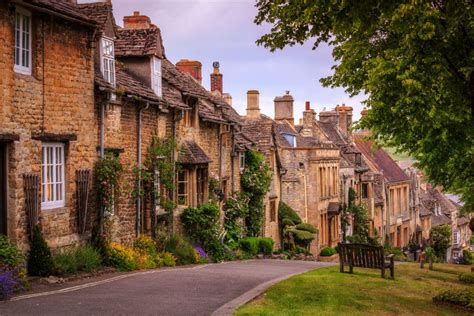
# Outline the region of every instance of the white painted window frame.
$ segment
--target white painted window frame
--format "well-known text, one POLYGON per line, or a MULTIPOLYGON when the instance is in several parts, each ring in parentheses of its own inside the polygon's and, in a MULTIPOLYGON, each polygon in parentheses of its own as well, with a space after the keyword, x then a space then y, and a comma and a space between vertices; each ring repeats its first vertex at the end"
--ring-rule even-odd
POLYGON ((65 177, 65 144, 61 143, 42 143, 42 157, 41 172, 42 176, 41 181, 41 208, 45 210, 48 209, 60 208, 65 206, 65 188, 66 184, 65 177), (53 192, 52 194, 53 198, 52 200, 47 200, 46 195, 46 190, 47 168, 49 164, 51 166, 52 177, 51 175, 53 192), (47 161, 47 149, 52 147, 51 161, 47 161), (60 149, 60 162, 58 162, 58 156, 57 149, 60 149), (60 192, 57 189, 57 185, 60 185, 60 192), (59 174, 57 167, 61 167, 59 174), (60 193, 61 198, 58 198, 58 193, 60 193))
POLYGON ((151 77, 152 89, 158 97, 162 97, 162 60, 154 56, 151 59, 151 77))
POLYGON ((32 75, 32 17, 31 12, 20 7, 16 7, 15 17, 14 40, 15 40, 14 61, 14 71, 21 74, 28 75, 32 75), (25 42, 24 44, 23 38, 25 30, 24 29, 24 20, 26 16, 29 20, 29 25, 27 32, 29 36, 27 44, 29 48, 25 49, 25 42), (28 66, 23 65, 22 60, 22 54, 24 50, 28 51, 28 66), (18 27, 18 16, 20 17, 19 28, 18 27), (19 37, 17 36, 17 32, 19 32, 19 37), (19 63, 17 65, 17 57, 19 63), (19 51, 17 54, 17 47, 19 51))
POLYGON ((239 165, 241 173, 244 171, 245 167, 245 152, 239 152, 239 165))
POLYGON ((102 35, 100 42, 100 55, 101 71, 103 76, 106 81, 110 83, 114 87, 116 87, 116 75, 115 58, 114 51, 115 53, 114 41, 113 39, 102 35), (112 49, 111 53, 105 52, 106 44, 111 44, 112 49))

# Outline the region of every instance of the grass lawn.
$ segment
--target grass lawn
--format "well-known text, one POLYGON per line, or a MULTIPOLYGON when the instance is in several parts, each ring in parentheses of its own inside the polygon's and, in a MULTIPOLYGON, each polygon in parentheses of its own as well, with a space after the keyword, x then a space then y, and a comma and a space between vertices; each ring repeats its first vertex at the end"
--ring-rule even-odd
POLYGON ((443 305, 437 305, 432 302, 432 297, 444 290, 452 288, 467 289, 469 285, 458 282, 458 274, 470 271, 470 267, 466 266, 442 264, 435 264, 433 271, 429 271, 427 267, 420 269, 417 263, 407 263, 395 266, 395 280, 381 278, 379 270, 354 268, 354 274, 340 273, 339 266, 319 269, 291 278, 272 287, 262 296, 237 310, 235 315, 473 315, 467 312, 443 305))

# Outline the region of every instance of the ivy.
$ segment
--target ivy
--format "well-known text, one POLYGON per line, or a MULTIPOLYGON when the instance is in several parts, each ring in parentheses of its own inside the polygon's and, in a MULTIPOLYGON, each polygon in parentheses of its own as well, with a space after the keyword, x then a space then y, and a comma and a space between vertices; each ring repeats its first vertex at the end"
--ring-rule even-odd
POLYGON ((239 246, 239 240, 244 237, 245 231, 245 227, 243 227, 243 221, 248 215, 249 209, 248 205, 250 200, 246 194, 240 192, 235 194, 226 201, 224 208, 224 228, 226 233, 224 240, 227 245, 233 249, 239 246))
POLYGON ((245 160, 246 166, 241 178, 241 185, 243 190, 249 198, 249 212, 245 219, 245 223, 248 236, 257 236, 261 235, 261 229, 263 220, 264 208, 264 198, 270 187, 272 175, 272 171, 265 161, 265 156, 257 151, 248 151, 245 156, 245 160))
POLYGON ((371 238, 369 232, 369 219, 368 212, 364 204, 360 204, 358 206, 355 202, 356 197, 356 193, 354 189, 350 187, 349 192, 349 203, 347 208, 343 208, 343 212, 345 212, 343 222, 347 220, 347 215, 351 214, 353 218, 353 235, 346 238, 348 239, 346 240, 357 243, 362 243, 377 244, 378 242, 376 238, 371 238))

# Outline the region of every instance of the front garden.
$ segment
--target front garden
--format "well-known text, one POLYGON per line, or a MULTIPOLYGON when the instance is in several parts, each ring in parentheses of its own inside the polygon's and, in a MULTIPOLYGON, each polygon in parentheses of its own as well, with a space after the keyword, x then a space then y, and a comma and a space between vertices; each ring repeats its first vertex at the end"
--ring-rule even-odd
POLYGON ((332 267, 315 270, 298 276, 293 277, 272 287, 264 294, 254 301, 242 307, 237 311, 235 315, 472 315, 474 308, 474 290, 473 281, 474 277, 469 266, 445 264, 436 264, 433 270, 426 269, 420 269, 418 264, 412 263, 405 263, 396 266, 396 280, 382 279, 379 271, 359 268, 355 269, 354 274, 340 273, 338 267, 332 267))

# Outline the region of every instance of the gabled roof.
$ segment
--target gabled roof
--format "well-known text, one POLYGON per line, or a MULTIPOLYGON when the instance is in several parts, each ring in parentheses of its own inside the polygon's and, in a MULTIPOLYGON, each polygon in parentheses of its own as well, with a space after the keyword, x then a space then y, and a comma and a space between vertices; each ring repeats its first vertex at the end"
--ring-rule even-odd
POLYGON ((360 150, 363 155, 367 159, 383 174, 385 178, 389 183, 405 181, 410 181, 409 177, 405 173, 390 156, 388 153, 381 148, 376 148, 373 142, 365 139, 366 134, 359 134, 355 133, 357 134, 353 134, 353 138, 358 150, 360 150))
POLYGON ((436 188, 426 190, 420 190, 420 199, 423 207, 430 211, 432 224, 433 226, 445 224, 449 224, 453 221, 448 217, 455 208, 443 194, 436 188), (439 206, 439 211, 438 213, 437 206, 439 206))
POLYGON ((12 2, 20 5, 24 4, 27 6, 31 5, 40 9, 50 10, 53 13, 58 13, 66 17, 71 18, 79 22, 83 22, 87 24, 96 25, 95 21, 82 13, 77 4, 70 1, 60 0, 15 0, 10 2, 12 2))
POLYGON ((178 158, 178 162, 182 164, 206 164, 211 162, 210 158, 206 155, 204 151, 200 148, 198 144, 193 141, 183 141, 180 147, 178 158))
POLYGON ((296 136, 296 148, 332 148, 336 149, 337 147, 331 142, 321 142, 318 138, 314 137, 305 137, 299 133, 299 126, 294 126, 286 120, 280 121, 275 121, 274 127, 275 133, 275 139, 278 146, 282 148, 294 148, 286 139, 283 134, 288 134, 296 136))
POLYGON ((242 127, 242 131, 257 143, 259 150, 269 158, 271 154, 271 150, 274 146, 273 137, 273 127, 274 121, 270 118, 264 115, 260 115, 260 117, 255 119, 245 119, 245 122, 242 127))
POLYGON ((101 29, 104 27, 110 15, 112 20, 111 22, 115 27, 115 19, 112 13, 112 4, 107 2, 95 2, 93 3, 89 3, 77 4, 78 8, 82 14, 86 16, 90 19, 95 21, 101 29))
POLYGON ((348 143, 342 134, 337 127, 335 127, 333 123, 320 121, 318 122, 324 132, 331 142, 332 141, 334 144, 339 145, 344 145, 348 143))
POLYGON ((141 97, 150 101, 158 102, 161 101, 161 98, 157 96, 151 88, 147 86, 139 80, 129 73, 126 72, 126 70, 118 68, 116 71, 116 79, 117 89, 124 89, 124 94, 131 94, 136 96, 141 97))
POLYGON ((115 41, 115 55, 118 57, 131 57, 154 56, 160 58, 165 58, 165 52, 162 40, 161 32, 159 28, 155 26, 147 29, 127 29, 119 28, 117 31, 118 37, 115 41))

